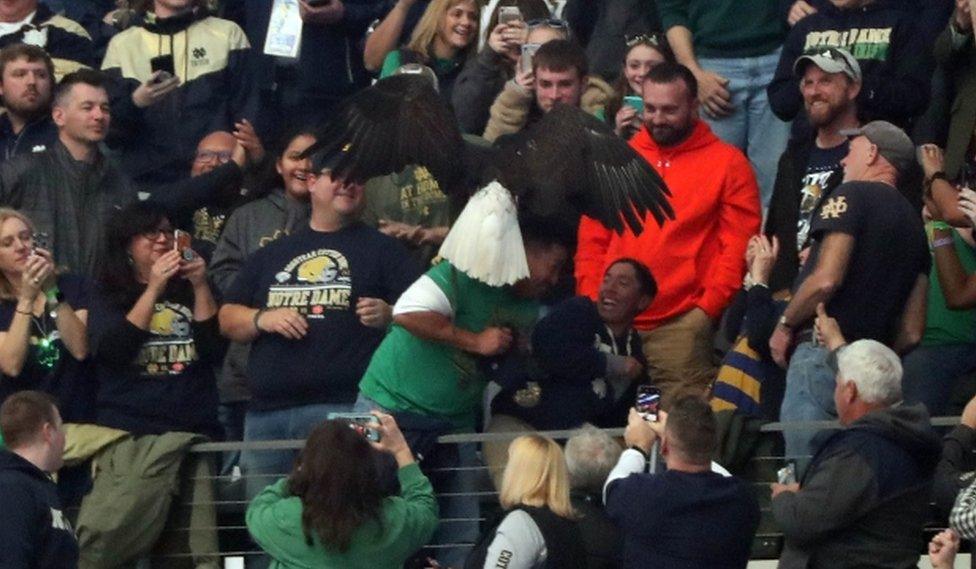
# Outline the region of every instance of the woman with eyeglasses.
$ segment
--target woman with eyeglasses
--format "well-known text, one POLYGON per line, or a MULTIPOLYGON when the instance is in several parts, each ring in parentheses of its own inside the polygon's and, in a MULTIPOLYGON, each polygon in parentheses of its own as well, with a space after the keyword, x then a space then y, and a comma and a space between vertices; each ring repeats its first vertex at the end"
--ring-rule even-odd
POLYGON ((661 34, 642 34, 626 38, 627 49, 621 74, 615 85, 615 96, 608 102, 603 119, 613 126, 616 133, 626 139, 630 138, 641 128, 643 111, 642 86, 644 79, 652 68, 663 62, 674 62, 675 58, 665 37, 661 34))
MULTIPOLYGON (((483 132, 487 123, 491 105, 508 80, 514 78, 523 45, 527 42, 529 29, 527 22, 537 22, 549 17, 549 9, 545 0, 500 0, 486 22, 488 34, 485 44, 474 58, 468 60, 454 85, 452 104, 462 132, 479 135, 483 132), (513 8, 517 11, 517 20, 511 15, 513 8), (500 15, 502 10, 507 11, 504 21, 500 15)), ((565 32, 553 32, 552 38, 565 38, 565 32)), ((538 31, 535 35, 535 41, 539 41, 541 35, 538 31)))
POLYGON ((85 384, 88 341, 86 334, 89 293, 87 283, 80 277, 57 271, 50 251, 40 242, 30 218, 14 210, 0 207, 0 373, 0 403, 17 390, 36 390, 46 392, 59 400, 61 414, 66 422, 91 419, 94 391, 85 384))
POLYGON ((391 52, 385 57, 379 78, 391 76, 402 64, 417 63, 431 67, 438 79, 438 90, 444 100, 450 102, 453 86, 466 60, 475 54, 479 27, 478 20, 480 5, 479 0, 433 0, 427 8, 414 30, 410 40, 406 46, 391 52))
POLYGON ((116 212, 106 225, 105 258, 92 302, 89 322, 91 350, 98 387, 96 423, 140 435, 159 435, 174 431, 203 434, 212 438, 220 438, 221 430, 217 418, 218 400, 214 372, 221 341, 216 317, 218 308, 206 279, 206 266, 202 258, 174 238, 173 228, 164 211, 147 202, 138 202, 116 212))

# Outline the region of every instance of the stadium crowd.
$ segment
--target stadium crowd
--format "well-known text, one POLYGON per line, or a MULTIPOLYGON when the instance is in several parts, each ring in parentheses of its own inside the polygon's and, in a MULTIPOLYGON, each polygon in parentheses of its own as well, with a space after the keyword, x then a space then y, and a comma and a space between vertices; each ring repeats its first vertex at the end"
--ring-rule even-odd
POLYGON ((926 550, 934 567, 952 567, 961 542, 976 537, 976 0, 273 0, 0 0, 0 470, 0 568, 219 567, 217 509, 222 483, 243 477, 252 568, 746 568, 761 526, 782 535, 779 568, 914 567, 926 550), (396 120, 419 120, 452 144, 368 177, 354 174, 408 148, 396 120), (554 172, 581 166, 590 194, 556 193, 532 176, 528 155, 554 172), (647 212, 628 189, 643 169, 668 202, 647 212), (546 199, 576 207, 569 227, 524 213, 546 199), (242 451, 213 457, 190 449, 209 441, 242 441, 242 451), (502 188, 489 174, 497 166, 500 180, 533 179, 535 195, 502 188), (483 266, 509 266, 515 257, 520 273, 508 281, 486 277, 483 266), (553 155, 547 136, 587 146, 576 154, 553 155), (403 119, 389 92, 431 111, 403 119), (754 456, 785 455, 784 469, 758 472, 754 456), (947 433, 931 427, 931 417, 961 414, 960 424, 947 433), (519 217, 480 208, 502 194, 519 217), (484 442, 438 443, 439 436, 477 434, 484 442), (301 451, 261 442, 306 439, 301 451), (562 445, 542 432, 573 431, 562 445), (762 431, 762 424, 780 421, 784 433, 762 431), (444 162, 464 172, 445 177, 444 162))

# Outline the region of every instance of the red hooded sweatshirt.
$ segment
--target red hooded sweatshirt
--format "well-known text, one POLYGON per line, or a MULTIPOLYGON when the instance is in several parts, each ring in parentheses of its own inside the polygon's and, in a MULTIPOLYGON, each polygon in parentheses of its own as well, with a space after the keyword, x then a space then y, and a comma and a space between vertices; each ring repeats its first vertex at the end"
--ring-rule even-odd
POLYGON ((670 199, 676 218, 659 227, 650 215, 645 216, 643 233, 638 237, 628 230, 619 236, 592 218, 584 217, 581 221, 575 267, 578 293, 596 300, 605 269, 613 262, 623 257, 631 257, 643 262, 651 271, 658 283, 658 293, 653 302, 634 322, 638 330, 651 330, 698 306, 714 319, 719 317, 741 285, 745 269, 744 256, 748 239, 760 231, 761 207, 755 176, 747 159, 738 149, 719 140, 703 121, 698 121, 688 139, 673 147, 659 147, 644 127, 631 140, 631 146, 649 162, 662 177, 673 195, 670 199))

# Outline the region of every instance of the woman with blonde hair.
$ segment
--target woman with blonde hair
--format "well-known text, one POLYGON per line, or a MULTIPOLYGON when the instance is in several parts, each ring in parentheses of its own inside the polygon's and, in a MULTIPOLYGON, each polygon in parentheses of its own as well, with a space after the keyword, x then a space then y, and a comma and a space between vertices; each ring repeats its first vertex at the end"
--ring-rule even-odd
POLYGON ((14 209, 0 208, 0 373, 0 402, 15 391, 38 389, 58 399, 64 421, 88 420, 93 411, 94 389, 85 389, 82 381, 86 376, 83 362, 87 359, 88 347, 86 328, 89 289, 82 277, 57 273, 51 251, 46 249, 29 218, 14 209))
POLYGON ((391 75, 402 65, 411 63, 425 65, 431 68, 438 78, 438 89, 444 100, 450 102, 454 82, 467 59, 476 53, 479 28, 480 0, 433 0, 414 29, 410 41, 405 46, 386 55, 380 75, 381 79, 391 75))
POLYGON ((577 516, 571 505, 569 476, 562 449, 550 438, 532 434, 516 438, 509 447, 509 459, 504 472, 499 500, 506 513, 501 521, 484 534, 474 548, 465 565, 466 569, 504 567, 509 569, 582 568, 586 566, 586 553, 576 520, 577 516))

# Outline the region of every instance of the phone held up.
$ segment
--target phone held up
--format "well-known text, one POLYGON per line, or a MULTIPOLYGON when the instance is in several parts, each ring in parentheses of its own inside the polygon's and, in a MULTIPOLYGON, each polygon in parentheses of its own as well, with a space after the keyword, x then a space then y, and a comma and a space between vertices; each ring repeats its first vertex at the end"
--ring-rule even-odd
POLYGON ((498 23, 503 25, 512 24, 512 23, 522 21, 523 17, 518 6, 500 6, 498 14, 498 23))
POLYGON ((47 233, 40 232, 36 232, 31 235, 31 255, 36 255, 38 249, 42 249, 49 250, 48 239, 49 237, 47 233))
POLYGON ((153 57, 150 60, 151 69, 155 76, 152 81, 154 83, 160 83, 175 76, 175 70, 173 54, 166 54, 153 57))
POLYGON ((191 248, 191 237, 188 232, 176 229, 174 232, 174 249, 179 253, 182 260, 187 261, 193 261, 193 252, 191 248))
POLYGON ((643 384, 638 386, 637 391, 635 408, 640 415, 646 420, 652 422, 657 422, 661 398, 661 391, 658 387, 651 385, 643 384))
POLYGON ((785 466, 777 471, 777 479, 780 484, 787 485, 792 484, 797 482, 796 477, 796 470, 794 462, 790 462, 785 466))
POLYGON ((347 423, 350 427, 369 441, 378 442, 380 439, 380 432, 376 427, 380 424, 377 417, 371 414, 365 413, 340 413, 334 412, 327 415, 328 420, 336 420, 347 423))
POLYGON ((521 69, 523 73, 527 73, 533 69, 533 58, 535 54, 541 46, 541 44, 535 43, 526 43, 521 46, 521 57, 519 63, 521 69))

